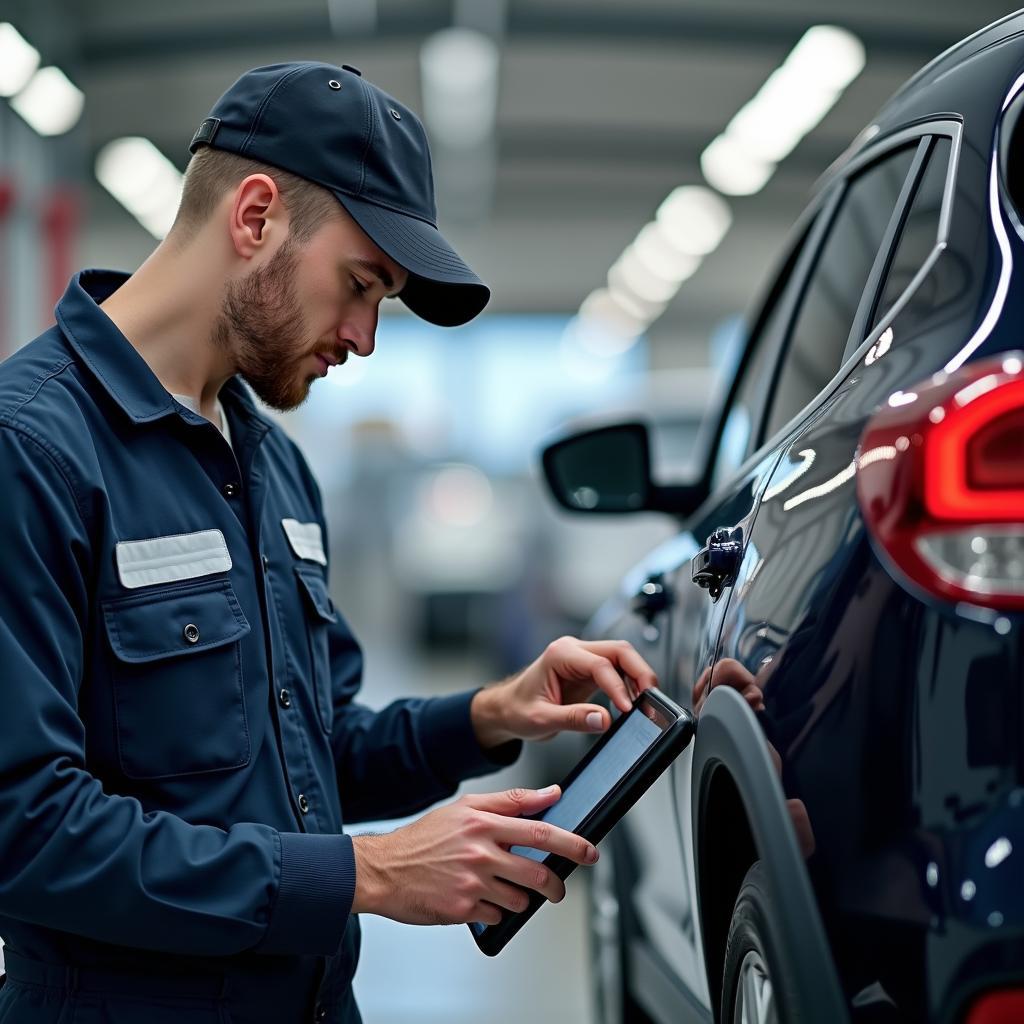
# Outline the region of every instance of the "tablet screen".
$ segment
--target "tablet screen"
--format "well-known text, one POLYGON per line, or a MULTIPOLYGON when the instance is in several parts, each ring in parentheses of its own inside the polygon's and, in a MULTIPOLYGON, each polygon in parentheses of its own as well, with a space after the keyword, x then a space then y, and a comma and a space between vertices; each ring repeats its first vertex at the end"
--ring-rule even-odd
MULTIPOLYGON (((586 817, 617 784, 661 734, 662 728, 639 710, 633 710, 597 755, 565 790, 557 803, 545 812, 541 820, 569 831, 575 831, 586 817)), ((509 852, 540 861, 549 856, 548 852, 522 846, 511 846, 509 852)))

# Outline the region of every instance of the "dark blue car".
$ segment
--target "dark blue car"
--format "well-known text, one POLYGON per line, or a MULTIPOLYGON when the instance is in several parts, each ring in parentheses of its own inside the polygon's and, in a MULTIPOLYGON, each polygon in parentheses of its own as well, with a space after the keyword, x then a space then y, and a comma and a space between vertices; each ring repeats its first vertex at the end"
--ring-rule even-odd
POLYGON ((714 427, 700 479, 684 485, 651 480, 646 425, 621 423, 561 438, 543 453, 548 484, 563 507, 597 514, 658 510, 679 520, 679 533, 638 565, 590 624, 589 634, 629 640, 656 670, 665 692, 700 715, 695 742, 608 838, 593 881, 594 978, 603 1020, 764 1022, 919 1021, 995 1024, 1024 1019, 1024 681, 1021 620, 1024 586, 1024 13, 989 26, 936 59, 897 93, 833 168, 795 229, 776 275, 749 321, 747 346, 714 427))

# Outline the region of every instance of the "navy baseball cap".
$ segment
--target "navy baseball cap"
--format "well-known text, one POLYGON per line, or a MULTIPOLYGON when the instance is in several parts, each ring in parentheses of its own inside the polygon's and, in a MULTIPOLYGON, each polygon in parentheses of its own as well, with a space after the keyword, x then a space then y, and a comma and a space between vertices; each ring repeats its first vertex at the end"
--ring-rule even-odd
POLYGON ((414 313, 432 323, 450 327, 468 322, 483 309, 491 292, 437 230, 431 159, 425 132, 419 118, 408 108, 365 79, 356 68, 316 62, 291 62, 262 66, 246 72, 221 96, 190 142, 191 154, 204 144, 287 170, 329 190, 375 244, 408 272, 408 281, 399 296, 414 313))

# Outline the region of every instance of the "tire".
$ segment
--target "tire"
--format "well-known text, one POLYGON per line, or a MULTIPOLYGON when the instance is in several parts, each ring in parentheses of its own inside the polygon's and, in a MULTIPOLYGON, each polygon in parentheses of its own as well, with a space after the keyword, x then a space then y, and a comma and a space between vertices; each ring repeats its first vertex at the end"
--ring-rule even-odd
POLYGON ((798 1003, 795 997, 796 987, 786 957, 786 951, 777 925, 780 903, 771 892, 766 874, 760 861, 755 861, 745 876, 735 903, 726 944, 722 983, 721 1024, 793 1024, 800 1019, 792 1015, 798 1003))
POLYGON ((629 992, 628 961, 623 922, 623 911, 614 864, 614 844, 610 841, 603 846, 599 862, 587 872, 589 895, 590 974, 596 1024, 651 1024, 650 1019, 633 1000, 629 992))

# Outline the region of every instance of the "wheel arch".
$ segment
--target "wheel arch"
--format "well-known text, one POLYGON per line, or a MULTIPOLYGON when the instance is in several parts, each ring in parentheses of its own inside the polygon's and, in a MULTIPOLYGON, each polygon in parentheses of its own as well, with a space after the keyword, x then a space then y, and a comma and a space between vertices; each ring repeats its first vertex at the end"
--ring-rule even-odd
POLYGON ((730 686, 713 689, 701 711, 694 743, 691 806, 699 919, 710 993, 716 1020, 720 1012, 725 940, 733 907, 744 874, 756 858, 762 861, 774 892, 784 895, 787 914, 779 923, 798 984, 797 1020, 843 1022, 849 1019, 847 1006, 809 879, 787 811, 784 795, 758 721, 745 700, 730 686))

